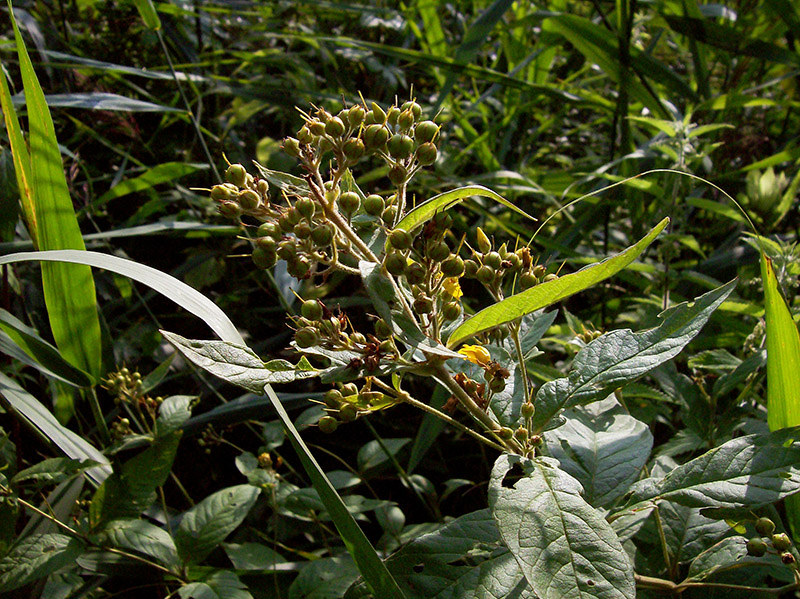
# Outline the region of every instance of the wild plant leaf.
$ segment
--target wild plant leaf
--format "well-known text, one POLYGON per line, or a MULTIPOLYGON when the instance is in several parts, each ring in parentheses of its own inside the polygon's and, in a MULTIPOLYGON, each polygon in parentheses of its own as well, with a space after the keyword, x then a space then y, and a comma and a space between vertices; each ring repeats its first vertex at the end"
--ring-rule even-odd
POLYGON ((145 190, 150 189, 156 185, 173 181, 207 167, 207 165, 178 162, 168 162, 153 167, 136 177, 122 181, 112 187, 92 203, 96 207, 114 199, 145 190))
MULTIPOLYGON (((489 509, 483 509, 460 517, 442 526, 437 530, 414 539, 387 560, 386 565, 409 597, 435 597, 439 599, 461 599, 466 596, 481 599, 535 599, 535 595, 528 584, 516 561, 502 541, 489 509)), ((345 594, 345 599, 367 599, 368 590, 362 582, 358 582, 345 594)))
POLYGON ((618 330, 602 335, 580 350, 573 361, 572 369, 567 377, 550 381, 541 387, 536 396, 536 412, 533 419, 533 430, 537 432, 543 431, 549 420, 564 409, 602 399, 618 387, 637 378, 650 370, 674 357, 698 334, 713 312, 735 288, 736 280, 731 282, 698 298, 693 302, 680 304, 665 312, 662 324, 655 328, 636 333, 627 330, 618 330))
POLYGON ((87 470, 87 475, 97 483, 101 483, 112 471, 107 458, 98 450, 80 436, 60 424, 53 414, 48 410, 34 397, 28 393, 13 380, 0 372, 0 394, 15 412, 22 416, 26 421, 54 444, 70 458, 79 459, 88 459, 96 462, 101 465, 87 470))
POLYGON ((476 196, 489 198, 532 220, 536 220, 512 203, 490 189, 479 185, 471 185, 462 187, 442 193, 427 200, 418 205, 406 214, 396 226, 395 228, 403 229, 411 233, 430 219, 438 212, 444 211, 459 202, 467 198, 476 196))
POLYGON ((800 490, 800 428, 790 428, 763 435, 749 435, 731 440, 676 468, 661 479, 645 479, 635 486, 627 505, 615 515, 642 509, 659 501, 673 501, 690 507, 745 508, 753 509, 776 502, 800 490))
POLYGON ((394 288, 389 278, 382 270, 381 265, 373 262, 365 261, 359 261, 359 270, 361 274, 362 280, 374 308, 378 314, 386 323, 391 325, 393 320, 390 305, 393 302, 397 300, 394 288))
POLYGON ((144 520, 136 519, 118 519, 107 524, 97 538, 98 542, 103 545, 136 552, 152 558, 167 567, 176 569, 180 564, 175 543, 167 531, 144 520))
POLYGON ((97 466, 99 464, 91 460, 83 460, 68 458, 47 458, 19 472, 11 478, 10 483, 17 485, 23 482, 34 481, 39 485, 52 484, 57 484, 62 482, 91 467, 97 466))
MULTIPOLYGON (((12 359, 12 360, 36 369, 52 379, 60 381, 68 385, 79 387, 85 386, 76 384, 77 381, 68 379, 60 375, 41 364, 27 353, 8 335, 2 330, 0 330, 0 352, 12 359)), ((69 364, 69 368, 79 372, 83 372, 70 364, 65 362, 65 364, 69 364)), ((83 374, 82 381, 89 379, 89 375, 83 374)))
POLYGON ((584 488, 583 498, 594 507, 609 506, 626 492, 632 483, 638 479, 642 468, 649 458, 653 443, 653 438, 648 427, 628 414, 611 395, 604 400, 563 412, 567 423, 544 435, 551 456, 559 461, 561 468, 580 482, 584 488))
POLYGON ((134 3, 142 18, 145 24, 150 30, 157 31, 161 29, 161 22, 152 0, 134 0, 134 3))
POLYGON ((240 544, 234 543, 230 543, 224 544, 224 550, 236 570, 264 571, 273 571, 277 565, 287 563, 287 560, 281 555, 268 546, 258 543, 249 542, 240 544))
POLYGON ((200 582, 193 582, 185 585, 178 589, 178 594, 181 599, 254 599, 245 584, 231 570, 214 570, 200 582))
POLYGON ((652 242, 668 224, 669 219, 664 219, 640 241, 617 255, 552 281, 540 284, 481 310, 458 327, 451 335, 447 342, 448 347, 454 347, 468 338, 493 327, 510 322, 520 317, 550 305, 588 288, 612 276, 623 269, 636 259, 652 242))
POLYGON ((328 599, 341 598, 350 585, 358 578, 359 572, 351 556, 345 554, 340 556, 320 558, 312 561, 302 569, 290 586, 287 595, 287 599, 328 599))
POLYGON ((156 438, 160 437, 164 437, 180 429, 188 421, 191 416, 191 404, 198 398, 191 396, 182 396, 172 396, 165 398, 159 407, 158 415, 156 420, 155 433, 156 438))
POLYGON ((690 564, 686 577, 687 581, 699 582, 707 579, 711 576, 728 570, 751 566, 770 567, 770 569, 779 571, 786 567, 782 563, 780 557, 777 553, 770 553, 758 558, 749 556, 746 549, 747 538, 743 536, 731 536, 721 540, 697 556, 690 564))
POLYGON ((27 326, 5 310, 0 309, 0 328, 10 341, 31 358, 34 364, 38 364, 46 373, 50 373, 71 384, 82 387, 92 386, 95 382, 93 377, 81 369, 74 366, 63 357, 56 348, 39 336, 36 331, 27 326))
POLYGON ((498 456, 493 468, 489 485, 489 505, 501 537, 516 560, 523 574, 539 599, 560 599, 564 597, 617 599, 634 599, 636 595, 633 566, 613 530, 600 513, 583 500, 580 482, 558 468, 557 462, 549 457, 532 460, 509 454, 498 456), (508 478, 512 470, 519 471, 522 477, 515 481, 508 478))
POLYGON ((349 552, 374 595, 387 599, 403 599, 405 596, 379 556, 356 522, 339 495, 309 450, 271 387, 267 385, 265 390, 275 409, 303 466, 349 552))
POLYGON ((89 509, 89 523, 94 530, 98 530, 110 521, 122 518, 136 518, 156 500, 156 489, 164 484, 171 470, 181 435, 178 431, 162 437, 157 437, 149 447, 124 463, 121 467, 105 480, 93 495, 89 509))
MULTIPOLYGON (((183 112, 177 108, 131 98, 117 94, 105 92, 76 92, 61 94, 49 94, 44 97, 49 107, 60 108, 76 108, 94 110, 131 112, 183 112)), ((13 101, 19 105, 24 105, 24 96, 14 96, 13 101)))
POLYGON ((285 360, 277 359, 265 363, 248 347, 224 341, 208 340, 190 340, 173 333, 161 330, 162 335, 185 357, 196 365, 226 381, 244 388, 253 393, 264 394, 264 385, 289 382, 319 376, 320 371, 312 367, 306 358, 302 357, 296 366, 285 360))
POLYGON ((38 535, 33 535, 20 539, 0 561, 0 591, 7 592, 48 576, 52 573, 74 563, 76 558, 83 552, 83 544, 79 539, 62 534, 53 533, 38 535))
MULTIPOLYGON (((21 74, 25 91, 29 126, 29 157, 31 168, 25 173, 31 194, 30 198, 35 216, 35 231, 37 246, 39 250, 57 250, 71 248, 83 251, 85 247, 74 211, 52 119, 40 85, 13 15, 12 2, 8 0, 8 5, 15 36, 21 74)), ((54 338, 63 356, 74 365, 96 377, 101 374, 101 338, 94 283, 91 270, 85 266, 66 264, 48 264, 42 266, 42 280, 49 321, 54 338)))
MULTIPOLYGON (((672 502, 662 502, 659 506, 659 514, 666 544, 672 557, 676 563, 684 563, 692 560, 724 537, 729 535, 733 532, 730 525, 723 519, 712 519, 702 515, 700 509, 688 507, 672 502)), ((660 542, 654 522, 649 540, 655 543, 660 542)), ((638 538, 646 538, 641 533, 638 538)))
POLYGON ((0 265, 25 261, 43 261, 66 262, 89 265, 98 268, 102 268, 129 277, 150 287, 173 301, 191 313, 199 317, 223 340, 244 346, 244 341, 235 326, 220 308, 212 301, 191 287, 168 274, 136 262, 110 255, 96 252, 71 250, 26 252, 0 256, 0 265))
POLYGON ((184 564, 195 564, 200 562, 232 532, 241 524, 255 503, 260 493, 260 489, 250 485, 238 485, 221 490, 211 495, 183 514, 180 524, 174 531, 174 538, 180 557, 184 564))

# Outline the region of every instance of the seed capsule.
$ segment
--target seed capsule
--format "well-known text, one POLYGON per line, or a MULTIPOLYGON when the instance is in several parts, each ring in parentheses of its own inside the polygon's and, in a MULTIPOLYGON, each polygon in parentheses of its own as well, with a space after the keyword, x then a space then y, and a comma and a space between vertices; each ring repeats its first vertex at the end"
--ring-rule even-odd
POLYGON ((343 146, 342 150, 346 158, 351 162, 355 162, 363 156, 366 150, 364 142, 358 138, 350 138, 343 146))
POLYGON ((761 517, 756 520, 755 524, 755 528, 758 533, 763 537, 768 537, 773 534, 775 530, 775 526, 774 522, 770 519, 765 517, 761 517))
POLYGON ((425 268, 417 262, 413 262, 406 267, 405 275, 407 282, 411 285, 417 285, 424 281, 426 274, 425 268))
POLYGON ((520 286, 523 291, 528 289, 534 286, 538 283, 538 279, 531 273, 523 273, 519 279, 520 286))
POLYGON ((260 205, 260 197, 258 193, 250 189, 244 189, 237 198, 239 203, 244 210, 255 210, 260 205))
POLYGON ((392 157, 399 160, 403 160, 409 157, 412 153, 414 149, 414 144, 412 139, 407 135, 399 133, 392 136, 387 143, 387 149, 392 157))
POLYGON ((772 543, 776 550, 781 551, 785 551, 790 548, 792 543, 790 539, 786 533, 779 533, 773 535, 771 539, 772 543))
POLYGON ((363 206, 366 213, 372 216, 380 216, 383 212, 385 208, 385 204, 383 198, 378 195, 375 194, 367 196, 363 206))
POLYGON ((543 265, 539 264, 533 268, 532 273, 537 279, 542 279, 546 274, 546 269, 543 265))
POLYGON ((414 311, 420 314, 427 314, 431 312, 433 308, 432 300, 428 297, 422 296, 414 301, 413 305, 414 311))
POLYGON ((302 197, 295 202, 295 207, 300 215, 304 218, 311 220, 315 214, 316 208, 316 204, 311 198, 307 197, 302 197))
POLYGON ((238 187, 245 187, 247 176, 247 170, 240 164, 232 164, 226 169, 225 176, 225 181, 238 187))
POLYGON ((796 561, 792 553, 789 552, 785 552, 781 554, 781 560, 783 564, 788 565, 792 564, 796 561))
POLYGON ((319 341, 319 336, 316 330, 310 327, 304 327, 295 331, 295 341, 298 347, 305 349, 316 345, 319 341))
POLYGON ((389 107, 387 114, 387 124, 391 127, 396 127, 400 113, 400 109, 396 106, 389 107))
POLYGON ((335 138, 339 137, 343 134, 345 129, 345 125, 339 117, 331 117, 327 122, 324 127, 325 133, 330 136, 335 138))
POLYGON ((414 130, 414 136, 417 143, 421 145, 433 141, 438 133, 439 129, 437 125, 432 121, 428 120, 429 121, 423 121, 417 124, 414 130))
POLYGON ((353 383, 348 383, 343 385, 341 390, 343 397, 350 397, 355 395, 359 392, 357 386, 353 383))
POLYGON ((542 281, 546 283, 548 282, 556 280, 559 278, 558 275, 554 274, 555 273, 546 274, 542 281))
POLYGON ((242 211, 241 206, 235 201, 228 200, 224 200, 219 203, 218 210, 221 215, 227 218, 237 218, 241 215, 242 211))
POLYGON ((412 111, 407 109, 401 111, 398 117, 397 123, 401 131, 409 131, 414 124, 415 119, 412 111))
POLYGON ((477 261, 469 259, 464 262, 464 275, 468 278, 475 278, 479 267, 477 261))
POLYGON ((526 420, 532 418, 535 413, 535 407, 533 403, 529 402, 524 402, 521 407, 521 414, 526 420))
POLYGON ((351 127, 355 129, 359 127, 364 121, 366 114, 366 112, 363 106, 356 104, 349 109, 348 114, 348 119, 351 127))
POLYGON ((210 196, 213 200, 218 201, 230 200, 238 195, 239 189, 229 184, 224 184, 220 185, 215 185, 211 191, 210 196))
POLYGON ((463 259, 458 256, 452 256, 444 261, 441 266, 441 270, 444 275, 448 277, 460 277, 465 271, 465 264, 463 259))
POLYGON ((284 139, 282 146, 283 151, 288 155, 296 158, 300 156, 300 140, 290 137, 284 139))
POLYGON ((344 422, 351 422, 355 420, 358 416, 358 412, 357 408, 353 404, 345 403, 340 406, 339 412, 339 418, 344 422))
POLYGON ((349 216, 357 212, 360 206, 361 202, 360 198, 357 193, 351 191, 349 192, 342 193, 338 199, 339 208, 345 215, 349 216))
POLYGON ((442 262, 448 259, 451 255, 449 245, 444 241, 440 241, 429 244, 427 253, 430 258, 438 262, 442 262))
POLYGON ((378 319, 375 323, 374 327, 376 335, 379 339, 387 339, 392 337, 392 330, 388 323, 382 319, 378 319))
POLYGON ((337 429, 339 424, 337 419, 329 415, 321 417, 318 423, 318 426, 321 432, 328 434, 333 433, 337 429))
POLYGON ((499 253, 493 251, 488 253, 483 256, 483 264, 489 266, 494 269, 498 269, 501 267, 502 259, 499 253))
POLYGON ((461 305, 457 302, 449 302, 444 305, 442 310, 442 314, 445 319, 449 321, 454 321, 460 316, 461 312, 461 305))
POLYGON ((323 309, 320 303, 316 300, 305 300, 301 307, 301 313, 304 318, 313 321, 317 321, 321 319, 323 314, 323 309))
POLYGON ((367 151, 372 151, 383 148, 386 144, 389 138, 389 131, 382 125, 374 124, 367 126, 363 133, 363 139, 365 147, 367 151))
POLYGON ((310 225, 305 222, 300 222, 293 227, 293 231, 297 238, 302 240, 306 239, 310 236, 312 231, 310 225))
POLYGON ((505 380, 501 377, 494 377, 489 384, 490 390, 495 393, 500 393, 505 389, 506 385, 505 380))
POLYGON ((371 105, 372 107, 372 113, 371 111, 373 121, 377 124, 382 125, 386 122, 386 114, 381 107, 377 104, 373 102, 371 105))
POLYGON ((436 160, 438 155, 438 151, 436 147, 433 143, 429 142, 419 146, 416 151, 416 158, 419 163, 424 166, 432 165, 436 160))
POLYGON ((272 237, 268 237, 259 237, 255 239, 255 244, 260 248, 270 251, 274 252, 277 248, 277 241, 272 237))
POLYGON ((476 278, 485 285, 490 285, 494 280, 496 272, 490 266, 484 265, 479 268, 476 274, 476 278))
POLYGON ((396 217, 397 212, 397 208, 394 206, 390 206, 384 210, 381 214, 381 218, 384 224, 388 226, 393 225, 396 217))
POLYGON ((274 239, 279 240, 281 237, 281 233, 280 228, 275 221, 270 221, 261 224, 257 230, 257 235, 261 237, 271 237, 274 239))
POLYGON ((410 100, 401 105, 401 111, 409 110, 412 114, 414 119, 417 120, 421 117, 422 108, 416 101, 410 100))
POLYGON ((407 261, 404 255, 399 252, 392 252, 387 255, 384 261, 384 265, 389 273, 395 276, 399 276, 403 274, 406 267, 407 261))
POLYGON ((324 247, 330 244, 334 235, 332 227, 326 222, 315 227, 311 232, 311 240, 318 246, 324 247))
POLYGON ((410 248, 413 242, 413 238, 409 232, 403 229, 398 229, 393 230, 389 235, 389 241, 392 247, 398 250, 406 250, 410 248))

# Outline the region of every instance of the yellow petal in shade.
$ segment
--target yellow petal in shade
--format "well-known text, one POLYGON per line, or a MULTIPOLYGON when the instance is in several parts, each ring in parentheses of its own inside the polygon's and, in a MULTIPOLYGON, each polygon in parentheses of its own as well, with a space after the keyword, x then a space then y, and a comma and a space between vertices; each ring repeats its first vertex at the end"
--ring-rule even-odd
POLYGON ((469 361, 482 367, 486 367, 492 359, 487 349, 482 346, 476 345, 465 345, 457 352, 464 356, 469 361))
POLYGON ((443 282, 443 289, 450 295, 455 299, 460 299, 463 295, 459 282, 459 279, 456 277, 447 277, 443 282))

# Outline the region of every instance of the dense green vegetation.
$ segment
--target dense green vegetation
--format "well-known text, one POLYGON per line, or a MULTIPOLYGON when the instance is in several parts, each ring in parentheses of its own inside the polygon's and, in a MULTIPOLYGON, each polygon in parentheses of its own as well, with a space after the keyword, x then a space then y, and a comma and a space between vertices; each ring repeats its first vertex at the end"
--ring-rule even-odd
POLYGON ((800 7, 788 0, 686 1, 410 2, 405 3, 64 1, 15 1, 1 32, 3 134, 0 138, 0 591, 9 597, 526 597, 746 597, 791 594, 800 589, 800 500, 799 414, 796 238, 798 234, 800 7))

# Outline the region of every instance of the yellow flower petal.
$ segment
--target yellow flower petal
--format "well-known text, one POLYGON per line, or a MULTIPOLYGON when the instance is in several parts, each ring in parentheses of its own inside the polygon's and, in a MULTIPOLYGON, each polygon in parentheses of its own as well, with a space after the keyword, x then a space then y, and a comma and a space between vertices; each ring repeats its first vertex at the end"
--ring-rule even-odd
POLYGON ((491 357, 488 351, 483 346, 477 345, 465 345, 457 352, 464 356, 469 361, 482 367, 486 367, 491 360, 491 357))
POLYGON ((444 290, 455 299, 460 299, 463 295, 459 282, 459 279, 456 277, 449 277, 444 280, 443 285, 444 290))

